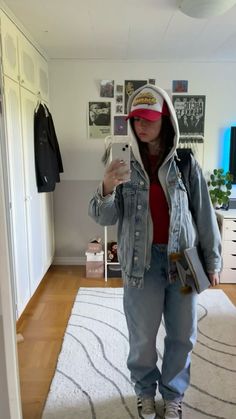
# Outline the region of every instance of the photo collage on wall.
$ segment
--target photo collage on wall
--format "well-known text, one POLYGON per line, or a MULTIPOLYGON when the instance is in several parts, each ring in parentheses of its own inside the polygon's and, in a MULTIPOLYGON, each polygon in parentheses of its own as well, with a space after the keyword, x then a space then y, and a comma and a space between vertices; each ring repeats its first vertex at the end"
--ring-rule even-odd
MULTIPOLYGON (((109 135, 124 136, 128 135, 128 128, 126 119, 127 113, 127 105, 130 97, 134 91, 148 83, 155 85, 156 79, 148 79, 144 80, 125 80, 124 84, 118 83, 116 84, 114 80, 100 80, 100 96, 101 100, 92 101, 88 103, 88 126, 89 138, 105 138, 109 135), (116 114, 112 117, 112 112, 116 114)), ((203 142, 204 134, 205 106, 205 96, 201 95, 192 95, 186 94, 188 91, 188 80, 172 80, 172 100, 176 113, 179 125, 180 135, 180 140, 184 138, 186 142, 191 139, 197 138, 199 142, 203 142)))
POLYGON ((146 80, 125 80, 124 84, 118 83, 116 85, 114 80, 100 80, 100 86, 99 96, 105 101, 90 101, 88 104, 88 128, 89 138, 96 139, 105 138, 112 133, 112 124, 113 126, 113 134, 117 136, 124 136, 128 135, 128 128, 126 119, 127 113, 127 105, 130 95, 137 89, 148 83, 155 85, 155 79, 150 79, 146 80), (112 122, 112 113, 113 105, 115 114, 112 122), (113 101, 109 101, 105 99, 113 99, 113 101))

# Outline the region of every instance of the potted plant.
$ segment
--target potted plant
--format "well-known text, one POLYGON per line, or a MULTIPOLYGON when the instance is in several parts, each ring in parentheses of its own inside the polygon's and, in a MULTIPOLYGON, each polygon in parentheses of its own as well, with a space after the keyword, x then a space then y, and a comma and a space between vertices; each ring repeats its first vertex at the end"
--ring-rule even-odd
POLYGON ((212 203, 215 208, 221 208, 222 206, 226 209, 228 209, 229 203, 229 198, 231 194, 232 185, 233 177, 229 172, 224 173, 224 169, 214 169, 212 173, 210 175, 210 180, 208 181, 209 191, 212 203))

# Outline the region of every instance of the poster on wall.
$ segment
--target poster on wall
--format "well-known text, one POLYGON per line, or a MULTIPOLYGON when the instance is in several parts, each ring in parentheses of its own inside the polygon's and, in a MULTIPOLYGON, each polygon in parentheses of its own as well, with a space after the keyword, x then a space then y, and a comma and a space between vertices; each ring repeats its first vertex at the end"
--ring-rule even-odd
POLYGON ((123 85, 118 85, 117 83, 116 88, 116 92, 120 94, 123 94, 123 85))
POLYGON ((100 83, 100 96, 103 97, 113 98, 114 96, 114 80, 102 80, 100 83))
POLYGON ((123 95, 116 95, 116 103, 119 104, 123 104, 123 95))
POLYGON ((123 113, 123 106, 121 105, 116 105, 116 113, 123 113))
POLYGON ((148 85, 149 84, 155 85, 156 83, 156 79, 149 79, 148 81, 148 85))
POLYGON ((125 80, 125 107, 124 111, 127 115, 127 105, 129 97, 131 96, 134 91, 143 86, 146 84, 147 84, 147 80, 125 80))
POLYGON ((122 116, 114 116, 114 135, 123 135, 121 136, 127 135, 127 123, 126 118, 123 114, 122 116))
POLYGON ((88 133, 89 131, 89 138, 105 138, 106 136, 111 134, 111 102, 89 102, 88 112, 89 112, 88 118, 89 122, 88 133))
POLYGON ((186 80, 173 80, 172 83, 172 92, 175 93, 187 93, 188 91, 188 81, 186 80))
POLYGON ((172 99, 173 103, 176 113, 178 121, 180 133, 180 136, 188 136, 192 138, 197 137, 204 137, 204 131, 205 109, 205 101, 206 97, 202 95, 199 96, 195 95, 173 95, 172 99))

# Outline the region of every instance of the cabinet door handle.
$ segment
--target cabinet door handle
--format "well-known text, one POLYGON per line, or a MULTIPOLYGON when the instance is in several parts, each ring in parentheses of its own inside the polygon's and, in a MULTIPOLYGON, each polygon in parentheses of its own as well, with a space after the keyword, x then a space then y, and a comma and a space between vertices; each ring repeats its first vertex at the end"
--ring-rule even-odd
POLYGON ((236 268, 230 268, 230 269, 235 271, 236 269, 236 268))

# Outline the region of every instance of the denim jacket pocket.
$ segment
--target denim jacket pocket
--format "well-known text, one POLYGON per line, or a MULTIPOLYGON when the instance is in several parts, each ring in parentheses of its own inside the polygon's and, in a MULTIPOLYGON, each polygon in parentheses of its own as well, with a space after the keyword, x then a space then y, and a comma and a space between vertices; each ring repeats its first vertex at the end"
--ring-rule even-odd
POLYGON ((175 202, 177 206, 181 205, 182 208, 188 208, 188 198, 187 191, 183 182, 181 178, 177 177, 178 178, 171 179, 169 180, 168 187, 169 193, 172 198, 173 198, 172 202, 175 202))

